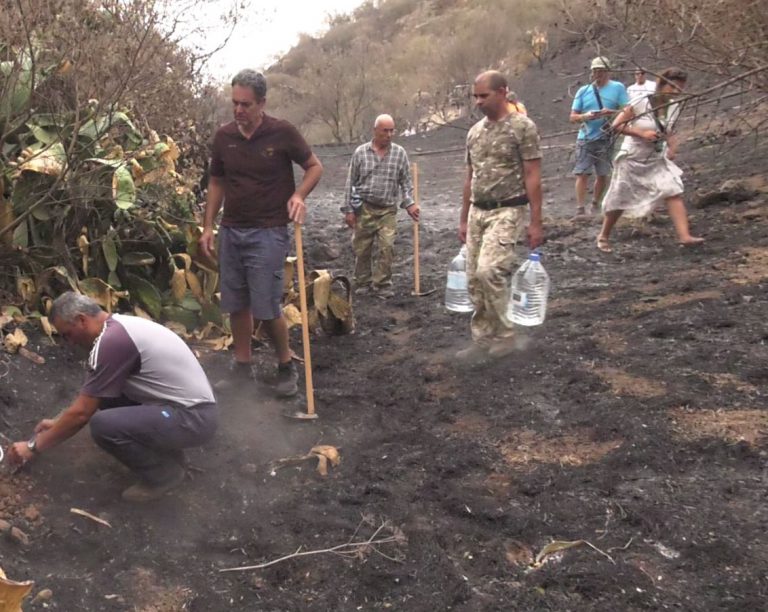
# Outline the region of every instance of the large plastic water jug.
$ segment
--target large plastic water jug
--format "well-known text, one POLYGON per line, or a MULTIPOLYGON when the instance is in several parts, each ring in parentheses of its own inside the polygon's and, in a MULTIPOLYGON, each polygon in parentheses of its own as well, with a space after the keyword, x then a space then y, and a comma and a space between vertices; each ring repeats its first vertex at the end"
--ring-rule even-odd
POLYGON ((474 308, 469 296, 466 269, 466 245, 463 245, 459 253, 454 257, 449 266, 448 270, 445 297, 445 306, 447 310, 454 312, 462 313, 473 312, 474 308))
POLYGON ((513 276, 510 289, 510 296, 507 309, 507 318, 515 324, 523 326, 534 326, 542 324, 545 319, 550 282, 549 277, 540 260, 540 254, 534 250, 513 276))

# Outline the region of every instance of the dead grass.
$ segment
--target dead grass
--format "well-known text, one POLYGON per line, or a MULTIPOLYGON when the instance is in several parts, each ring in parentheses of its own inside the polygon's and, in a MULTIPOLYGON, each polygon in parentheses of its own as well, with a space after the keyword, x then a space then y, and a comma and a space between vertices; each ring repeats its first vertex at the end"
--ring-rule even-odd
POLYGON ((768 411, 755 409, 729 410, 717 410, 713 409, 692 411, 681 407, 671 411, 672 426, 675 433, 683 440, 699 440, 709 438, 717 438, 733 443, 745 442, 751 446, 762 445, 768 436, 768 411))
MULTIPOLYGON (((716 290, 704 290, 704 291, 676 294, 665 295, 653 301, 641 302, 633 305, 631 309, 634 313, 642 313, 654 310, 664 309, 689 303, 701 301, 719 299, 723 297, 723 292, 716 290)), ((658 291, 663 291, 663 288, 657 288, 658 291)))
POLYGON ((491 427, 490 422, 482 416, 470 414, 460 417, 450 425, 448 426, 448 430, 453 433, 464 434, 477 434, 486 433, 491 427))
POLYGON ((735 283, 741 285, 754 284, 762 282, 768 278, 768 247, 743 248, 743 252, 747 257, 747 262, 737 264, 735 274, 731 275, 730 280, 735 283))
POLYGON ((608 367, 594 367, 593 371, 601 380, 611 387, 612 392, 617 396, 629 396, 647 399, 663 395, 666 391, 665 385, 661 382, 638 376, 633 375, 621 369, 608 367))
POLYGON ((594 339, 602 351, 610 355, 622 355, 627 352, 628 344, 626 337, 618 333, 608 331, 594 336, 594 339))
POLYGON ((500 450, 506 461, 516 469, 526 470, 535 468, 536 464, 557 464, 567 466, 580 466, 598 461, 610 452, 621 446, 623 440, 594 441, 591 430, 581 430, 558 436, 545 436, 537 432, 525 428, 509 431, 500 445, 500 450))
POLYGON ((581 305, 595 305, 607 302, 614 297, 613 293, 605 291, 587 297, 579 298, 556 298, 549 301, 547 307, 549 311, 556 312, 563 309, 581 305))
POLYGON ((131 596, 125 600, 130 602, 136 612, 179 612, 187 609, 193 597, 193 593, 189 588, 178 586, 166 586, 158 584, 158 578, 152 570, 138 567, 132 570, 127 578, 128 585, 126 585, 131 592, 131 596))
POLYGON ((745 393, 754 393, 758 391, 757 387, 747 382, 735 375, 730 373, 702 373, 701 376, 711 384, 719 388, 728 387, 735 388, 737 391, 745 393))

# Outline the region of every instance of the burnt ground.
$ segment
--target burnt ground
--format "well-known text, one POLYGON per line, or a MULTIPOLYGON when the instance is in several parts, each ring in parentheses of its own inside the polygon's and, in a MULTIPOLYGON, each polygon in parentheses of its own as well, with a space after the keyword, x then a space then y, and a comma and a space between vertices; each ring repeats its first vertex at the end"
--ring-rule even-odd
MULTIPOLYGON (((449 128, 405 141, 420 169, 424 221, 421 230, 422 287, 439 289, 429 297, 411 297, 411 227, 402 214, 396 272, 397 296, 385 302, 374 298, 355 300, 357 332, 349 336, 315 336, 312 346, 318 422, 294 422, 280 416, 285 406, 256 385, 221 395, 221 430, 210 446, 190 452, 191 461, 202 469, 183 489, 149 506, 127 506, 118 498, 131 476, 94 446, 86 432, 45 455, 18 476, 0 473, 0 516, 29 534, 28 546, 0 538, 0 565, 11 578, 35 580, 35 590, 52 589, 52 599, 25 607, 66 611, 375 610, 746 610, 763 608, 768 592, 766 485, 768 258, 768 199, 757 152, 750 141, 714 139, 691 123, 682 149, 693 227, 709 239, 693 251, 676 246, 667 215, 617 228, 613 255, 594 248, 598 219, 570 221, 572 182, 568 176, 571 136, 547 139, 545 264, 553 283, 549 316, 543 326, 521 333, 520 351, 503 361, 471 367, 457 365, 452 354, 469 341, 468 318, 448 314, 441 305, 445 268, 458 248, 455 230, 463 172, 460 129, 449 128), (323 549, 369 538, 380 527, 375 539, 391 539, 347 557, 329 553, 294 558, 261 570, 221 574, 220 569, 261 563, 300 551, 323 549), (275 467, 274 460, 307 452, 315 443, 339 446, 343 461, 323 479, 312 462, 275 467), (590 542, 546 557, 538 566, 533 559, 549 542, 562 540, 590 542), (752 190, 716 189, 735 173, 733 160, 743 160, 738 177, 752 176, 752 190), (81 508, 111 522, 109 528, 69 512, 81 508)), ((54 414, 77 392, 82 366, 66 349, 36 337, 31 346, 48 360, 43 366, 7 354, 0 366, 0 408, 5 436, 25 438, 39 418, 54 414)), ((349 148, 320 148, 327 171, 304 233, 309 265, 349 274, 352 258, 338 208, 349 148)), ((525 100, 537 120, 536 100, 541 99, 543 134, 568 128, 552 118, 567 102, 553 102, 560 78, 550 67, 540 74, 551 88, 525 100)), ((214 381, 224 372, 230 355, 201 351, 201 360, 214 381)), ((270 351, 260 346, 256 356, 267 365, 270 351)))

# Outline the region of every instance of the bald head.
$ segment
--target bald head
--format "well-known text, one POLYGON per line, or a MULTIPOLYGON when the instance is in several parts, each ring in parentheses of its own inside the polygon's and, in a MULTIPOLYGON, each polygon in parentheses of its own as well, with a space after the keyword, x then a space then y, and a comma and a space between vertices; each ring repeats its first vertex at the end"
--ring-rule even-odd
POLYGON ((374 131, 373 143, 376 148, 382 150, 386 149, 390 146, 395 130, 395 124, 393 118, 387 114, 381 114, 375 119, 373 133, 374 131))
POLYGON ((491 70, 480 73, 475 80, 475 84, 485 84, 489 89, 494 90, 505 89, 509 86, 506 77, 498 71, 491 70))
POLYGON ((476 77, 473 87, 473 96, 476 106, 486 117, 492 121, 496 121, 504 117, 508 112, 506 95, 508 90, 506 77, 497 71, 494 70, 481 73, 476 77))

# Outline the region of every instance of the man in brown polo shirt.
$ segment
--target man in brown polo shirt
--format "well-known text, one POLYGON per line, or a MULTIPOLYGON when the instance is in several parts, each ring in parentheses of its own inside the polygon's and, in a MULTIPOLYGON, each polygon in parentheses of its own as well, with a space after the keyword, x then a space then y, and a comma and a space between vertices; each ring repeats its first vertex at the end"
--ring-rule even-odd
POLYGON ((235 120, 221 127, 214 136, 203 233, 199 241, 203 254, 210 255, 214 249, 214 221, 222 205, 224 209, 219 231, 219 259, 222 309, 229 314, 233 336, 235 377, 247 378, 251 375, 251 340, 255 319, 261 322, 274 347, 278 361, 276 392, 280 397, 289 397, 297 392, 298 374, 291 358, 287 325, 282 315, 283 265, 289 249, 288 222, 303 223, 306 211, 305 199, 317 184, 322 174, 322 165, 293 125, 264 113, 267 87, 265 78, 258 72, 246 68, 232 79, 232 98, 235 120), (293 169, 294 162, 304 169, 304 176, 296 188, 293 169))

